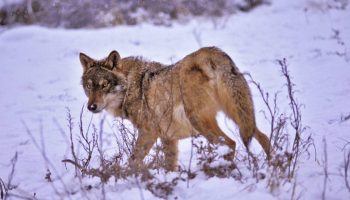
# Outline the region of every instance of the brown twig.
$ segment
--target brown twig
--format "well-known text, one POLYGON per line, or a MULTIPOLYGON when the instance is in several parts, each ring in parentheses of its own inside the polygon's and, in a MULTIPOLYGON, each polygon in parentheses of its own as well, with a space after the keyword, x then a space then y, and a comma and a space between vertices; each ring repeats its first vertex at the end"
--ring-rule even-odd
MULTIPOLYGON (((45 166, 46 164, 47 168, 51 168, 53 170, 55 174, 59 174, 58 171, 55 166, 47 155, 45 148, 43 134, 42 125, 40 125, 41 147, 37 141, 34 137, 32 133, 24 121, 22 121, 22 123, 27 133, 34 145, 41 154, 45 162, 45 166)), ((61 184, 64 189, 65 193, 68 194, 69 192, 69 191, 65 183, 60 176, 57 176, 57 178, 61 184)), ((60 193, 55 185, 56 184, 50 184, 53 189, 57 195, 60 195, 60 193)))
POLYGON ((346 187, 350 193, 349 173, 350 167, 350 151, 349 149, 346 153, 345 151, 344 158, 344 175, 345 183, 346 187))
POLYGON ((328 158, 327 147, 327 143, 325 138, 322 139, 323 143, 324 147, 323 145, 324 153, 324 178, 323 187, 322 196, 322 200, 326 200, 326 193, 328 177, 329 177, 328 170, 328 158))

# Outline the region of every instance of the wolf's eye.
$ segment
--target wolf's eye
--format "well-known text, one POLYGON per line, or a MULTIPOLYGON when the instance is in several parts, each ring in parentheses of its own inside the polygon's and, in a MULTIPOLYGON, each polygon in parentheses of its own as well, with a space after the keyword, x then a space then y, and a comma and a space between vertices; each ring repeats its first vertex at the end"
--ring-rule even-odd
POLYGON ((90 90, 91 88, 92 90, 92 85, 91 84, 87 84, 86 87, 86 88, 90 90))
POLYGON ((102 88, 107 88, 109 85, 108 81, 107 83, 106 81, 104 84, 103 82, 102 88))

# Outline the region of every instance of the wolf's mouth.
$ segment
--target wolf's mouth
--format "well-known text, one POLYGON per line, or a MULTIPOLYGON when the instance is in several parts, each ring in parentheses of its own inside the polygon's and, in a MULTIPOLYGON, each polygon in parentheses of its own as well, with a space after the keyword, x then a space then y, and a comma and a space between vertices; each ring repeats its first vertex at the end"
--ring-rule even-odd
POLYGON ((91 110, 89 111, 95 114, 100 113, 103 109, 99 110, 91 110))

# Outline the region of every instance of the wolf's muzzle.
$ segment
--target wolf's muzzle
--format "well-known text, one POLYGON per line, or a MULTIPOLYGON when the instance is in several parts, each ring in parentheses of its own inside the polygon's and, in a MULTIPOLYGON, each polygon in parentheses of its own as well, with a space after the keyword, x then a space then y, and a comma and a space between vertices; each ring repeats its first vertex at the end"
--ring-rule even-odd
POLYGON ((95 104, 91 104, 89 105, 88 106, 88 110, 90 110, 92 112, 96 112, 97 110, 97 105, 95 104))

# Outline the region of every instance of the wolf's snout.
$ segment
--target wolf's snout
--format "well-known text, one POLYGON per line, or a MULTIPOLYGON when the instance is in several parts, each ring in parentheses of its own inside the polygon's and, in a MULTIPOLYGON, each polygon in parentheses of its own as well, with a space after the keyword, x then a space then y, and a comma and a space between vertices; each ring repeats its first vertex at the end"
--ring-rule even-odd
POLYGON ((88 105, 88 109, 93 112, 95 112, 97 108, 97 105, 93 103, 93 104, 88 105))

